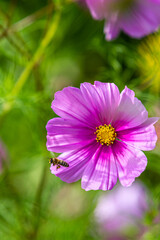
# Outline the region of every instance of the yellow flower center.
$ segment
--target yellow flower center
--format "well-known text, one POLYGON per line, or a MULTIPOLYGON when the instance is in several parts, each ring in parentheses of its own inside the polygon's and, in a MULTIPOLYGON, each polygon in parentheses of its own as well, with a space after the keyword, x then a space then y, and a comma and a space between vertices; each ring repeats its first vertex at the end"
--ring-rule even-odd
POLYGON ((100 142, 103 146, 104 144, 108 146, 114 143, 115 139, 116 139, 117 133, 116 133, 114 128, 109 124, 109 125, 104 124, 103 126, 101 125, 98 127, 95 128, 97 129, 95 133, 97 136, 96 140, 98 141, 96 142, 100 142))

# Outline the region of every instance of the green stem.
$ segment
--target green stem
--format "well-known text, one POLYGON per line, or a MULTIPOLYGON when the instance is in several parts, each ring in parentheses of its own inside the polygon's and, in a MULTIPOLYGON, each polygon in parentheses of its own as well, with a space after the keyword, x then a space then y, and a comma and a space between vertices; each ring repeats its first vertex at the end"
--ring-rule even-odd
POLYGON ((3 116, 7 114, 11 109, 14 103, 14 100, 21 90, 26 82, 32 70, 36 64, 40 59, 45 51, 45 50, 55 35, 60 20, 60 16, 61 14, 60 10, 57 10, 57 14, 56 12, 55 14, 49 28, 46 33, 39 46, 32 59, 31 59, 26 67, 18 79, 14 87, 9 96, 8 96, 10 100, 9 100, 3 104, 2 108, 2 112, 1 116, 3 119, 3 116))
POLYGON ((17 81, 17 82, 11 93, 12 96, 16 96, 20 91, 23 87, 31 72, 31 71, 36 64, 39 60, 43 54, 44 52, 44 51, 54 36, 56 32, 60 18, 60 12, 57 12, 55 16, 52 23, 51 24, 45 36, 42 40, 39 47, 33 57, 30 61, 27 66, 22 73, 17 81))
POLYGON ((40 225, 41 209, 42 201, 42 197, 46 182, 47 168, 47 167, 46 163, 45 163, 41 179, 40 180, 40 181, 35 198, 34 204, 33 205, 32 216, 33 226, 32 230, 27 233, 26 238, 29 239, 37 239, 38 232, 40 225))

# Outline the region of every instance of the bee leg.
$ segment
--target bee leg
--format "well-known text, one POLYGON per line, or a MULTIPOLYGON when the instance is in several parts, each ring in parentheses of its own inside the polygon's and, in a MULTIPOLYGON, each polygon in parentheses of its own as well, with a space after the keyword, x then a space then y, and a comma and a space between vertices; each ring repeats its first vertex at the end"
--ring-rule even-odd
POLYGON ((60 165, 57 165, 56 170, 60 168, 60 165))

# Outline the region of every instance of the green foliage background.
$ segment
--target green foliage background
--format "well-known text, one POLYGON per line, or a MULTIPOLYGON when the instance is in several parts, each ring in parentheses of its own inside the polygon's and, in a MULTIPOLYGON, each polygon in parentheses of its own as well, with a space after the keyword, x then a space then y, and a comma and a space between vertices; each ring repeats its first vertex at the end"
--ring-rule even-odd
MULTIPOLYGON (((81 6, 68 0, 59 0, 55 1, 47 0, 35 1, 19 0, 0 0, 0 137, 6 147, 8 155, 7 160, 3 162, 3 169, 0 175, 0 239, 5 240, 33 239, 60 240, 74 239, 78 240, 101 239, 94 221, 93 212, 101 191, 94 191, 86 192, 81 189, 80 183, 66 184, 50 173, 48 159, 51 155, 46 149, 46 132, 45 128, 47 121, 56 116, 51 108, 51 103, 54 97, 54 93, 66 86, 74 86, 79 87, 80 83, 87 81, 92 83, 96 80, 107 82, 113 82, 122 90, 125 85, 134 90, 137 96, 143 103, 151 116, 157 115, 156 109, 160 109, 159 92, 152 92, 152 85, 147 89, 142 83, 142 77, 136 63, 139 59, 138 48, 145 39, 139 40, 132 39, 122 33, 116 41, 108 42, 104 39, 103 28, 103 22, 94 21, 87 10, 81 6)), ((146 154, 148 158, 148 165, 146 170, 140 177, 141 181, 148 187, 153 204, 150 211, 146 216, 144 220, 147 230, 142 239, 160 239, 160 224, 154 224, 154 219, 159 213, 160 191, 160 155, 159 144, 156 149, 146 154)), ((135 239, 134 233, 127 239, 135 239)))

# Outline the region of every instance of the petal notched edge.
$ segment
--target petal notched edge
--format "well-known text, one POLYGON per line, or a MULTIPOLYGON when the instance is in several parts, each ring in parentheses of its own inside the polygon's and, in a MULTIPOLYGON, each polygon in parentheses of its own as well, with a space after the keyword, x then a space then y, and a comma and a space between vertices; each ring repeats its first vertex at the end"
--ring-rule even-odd
POLYGON ((126 187, 130 186, 135 179, 137 177, 144 171, 147 165, 147 159, 144 153, 141 151, 137 149, 127 145, 126 144, 122 142, 116 141, 116 143, 113 147, 114 155, 115 155, 118 172, 119 179, 122 185, 126 187))

